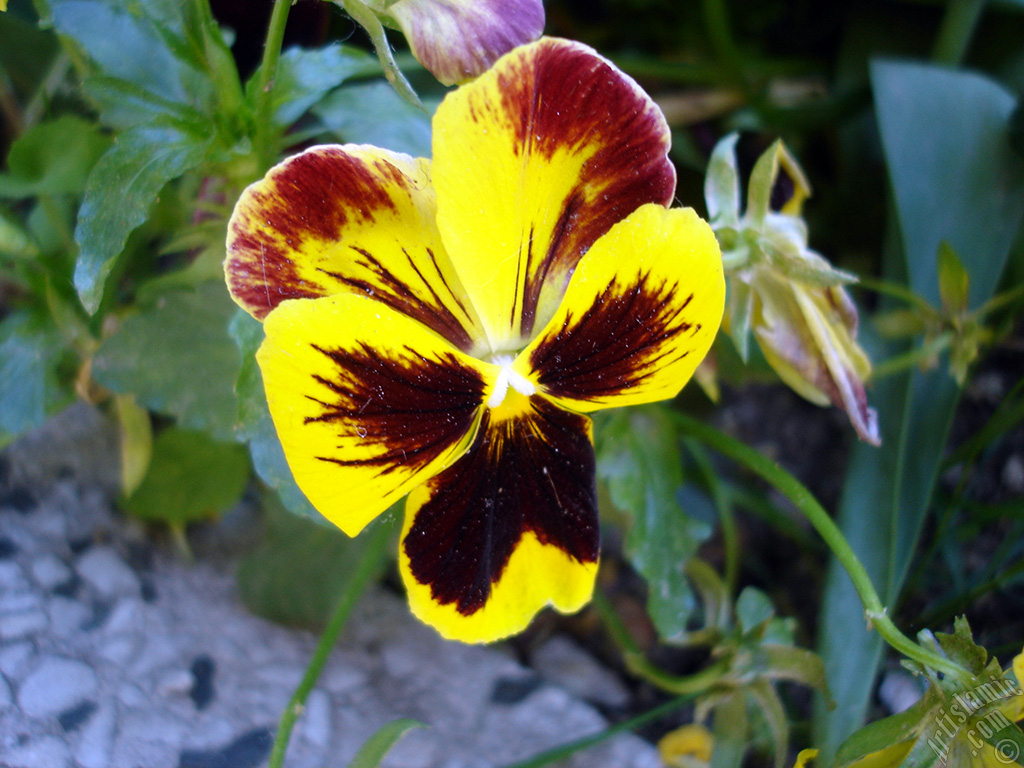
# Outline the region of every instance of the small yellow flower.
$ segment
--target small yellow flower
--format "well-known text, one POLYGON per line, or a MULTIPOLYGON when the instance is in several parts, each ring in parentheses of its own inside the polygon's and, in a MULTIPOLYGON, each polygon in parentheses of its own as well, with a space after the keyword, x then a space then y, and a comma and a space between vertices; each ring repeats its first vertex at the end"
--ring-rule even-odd
POLYGON ((714 741, 711 732, 699 722, 682 726, 670 732, 659 740, 658 749, 663 764, 668 768, 707 768, 711 760, 714 741))
POLYGON ((580 609, 591 597, 600 552, 591 410, 666 399, 677 394, 708 350, 719 326, 725 296, 720 252, 712 230, 692 209, 670 209, 676 178, 667 156, 670 132, 659 110, 634 82, 585 45, 548 38, 514 50, 481 77, 447 95, 433 119, 433 160, 417 159, 369 146, 320 146, 286 160, 243 193, 229 224, 225 275, 234 300, 265 324, 266 338, 258 354, 271 414, 295 480, 317 509, 353 537, 392 504, 408 494, 399 563, 413 613, 448 637, 479 643, 521 631, 545 604, 566 612, 580 609))

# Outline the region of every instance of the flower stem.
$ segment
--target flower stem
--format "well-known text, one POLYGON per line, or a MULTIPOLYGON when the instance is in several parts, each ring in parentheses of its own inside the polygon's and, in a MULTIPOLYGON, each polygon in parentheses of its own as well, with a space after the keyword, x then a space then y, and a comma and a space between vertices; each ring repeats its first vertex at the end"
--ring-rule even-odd
POLYGON ((292 0, 275 0, 265 42, 262 60, 257 75, 254 148, 261 173, 270 167, 274 161, 275 149, 272 145, 272 130, 274 126, 271 114, 273 88, 288 16, 292 0))
POLYGON ((607 630, 621 650, 624 661, 629 670, 662 690, 672 694, 696 696, 702 693, 721 678, 729 669, 729 659, 720 659, 710 666, 691 675, 683 676, 672 675, 653 664, 648 660, 606 598, 598 592, 594 592, 593 605, 600 615, 607 630))
POLYGON ((593 746, 619 733, 633 730, 649 722, 657 720, 687 704, 694 698, 694 694, 683 694, 661 704, 635 717, 612 726, 594 735, 584 737, 536 755, 524 761, 507 766, 505 768, 535 768, 565 761, 575 753, 593 746))
POLYGON ((338 637, 358 599, 378 573, 391 532, 390 526, 378 523, 372 527, 359 560, 319 641, 304 675, 281 716, 267 768, 281 768, 292 730, 296 721, 303 711, 305 702, 319 678, 338 637))
POLYGON ((972 681, 970 673, 958 664, 918 644, 906 636, 895 626, 862 564, 839 529, 810 491, 794 477, 769 459, 735 439, 710 426, 678 412, 673 412, 672 417, 687 434, 746 467, 764 479, 785 495, 808 520, 824 540, 848 574, 863 604, 866 618, 888 644, 905 656, 966 684, 972 681))
POLYGON ((951 0, 947 6, 932 53, 932 59, 938 63, 954 66, 961 63, 965 55, 985 4, 985 0, 951 0))

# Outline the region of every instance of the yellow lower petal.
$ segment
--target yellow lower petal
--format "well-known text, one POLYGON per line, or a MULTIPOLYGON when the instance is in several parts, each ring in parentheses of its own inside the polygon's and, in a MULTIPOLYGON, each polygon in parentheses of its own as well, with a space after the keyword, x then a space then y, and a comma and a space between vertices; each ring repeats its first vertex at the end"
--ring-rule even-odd
POLYGON ((470 642, 489 642, 522 631, 536 613, 549 604, 566 613, 580 609, 591 597, 598 564, 599 538, 590 419, 564 411, 540 398, 511 398, 519 403, 503 414, 503 406, 486 412, 472 448, 454 465, 411 493, 406 504, 406 517, 399 562, 413 613, 447 638, 470 642))

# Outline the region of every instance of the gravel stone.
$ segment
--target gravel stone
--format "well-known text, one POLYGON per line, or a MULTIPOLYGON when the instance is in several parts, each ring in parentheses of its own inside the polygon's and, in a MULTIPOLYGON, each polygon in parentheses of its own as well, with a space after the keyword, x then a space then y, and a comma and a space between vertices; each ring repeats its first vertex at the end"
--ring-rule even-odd
POLYGON ((62 596, 55 596, 46 601, 46 609, 50 623, 50 631, 55 637, 68 638, 81 631, 82 627, 87 624, 92 614, 90 610, 79 602, 62 596))
POLYGON ((48 624, 47 614, 41 608, 31 608, 31 609, 14 613, 6 613, 0 616, 0 639, 5 642, 24 638, 35 635, 45 630, 48 624))
POLYGON ((45 735, 38 738, 7 752, 4 756, 4 768, 71 768, 71 756, 69 748, 63 740, 54 736, 45 735))
POLYGON ((86 699, 94 697, 98 684, 96 675, 92 668, 79 661, 65 658, 46 658, 39 667, 26 678, 18 693, 18 702, 24 713, 34 717, 47 717, 68 709, 86 699))
POLYGON ((302 735, 315 746, 325 748, 329 745, 331 730, 331 700, 329 694, 318 687, 312 691, 308 697, 302 719, 302 735))
POLYGON ((67 564, 53 553, 46 553, 33 560, 30 566, 31 575, 37 584, 45 590, 51 590, 72 580, 74 574, 67 564))
POLYGON ((13 694, 10 686, 5 677, 0 676, 0 711, 4 711, 12 706, 14 701, 13 694))
POLYGON ((142 590, 138 576, 117 554, 111 547, 94 547, 80 557, 76 565, 77 573, 88 582, 104 597, 115 597, 125 595, 138 596, 142 590))
POLYGON ((0 649, 0 671, 11 680, 19 679, 25 671, 34 653, 35 649, 32 642, 25 640, 8 645, 0 649))
POLYGON ((100 708, 83 727, 79 741, 74 750, 74 759, 84 768, 111 768, 111 754, 114 740, 116 711, 113 705, 107 705, 100 708))
POLYGON ((571 640, 562 636, 553 636, 535 650, 531 658, 532 664, 539 674, 554 683, 561 686, 577 697, 612 707, 623 707, 629 702, 630 694, 620 679, 611 671, 604 667, 571 640))

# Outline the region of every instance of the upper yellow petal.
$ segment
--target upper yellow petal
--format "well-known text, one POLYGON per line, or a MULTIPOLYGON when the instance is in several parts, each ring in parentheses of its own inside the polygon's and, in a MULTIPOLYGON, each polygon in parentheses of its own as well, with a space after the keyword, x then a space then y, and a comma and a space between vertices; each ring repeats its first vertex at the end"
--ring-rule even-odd
POLYGON ((585 411, 667 399, 677 394, 709 350, 721 322, 725 292, 720 250, 711 228, 691 209, 669 209, 647 204, 596 242, 577 267, 558 311, 534 341, 516 358, 516 370, 537 383, 538 390, 568 409, 585 411))
POLYGON ((350 535, 356 535, 366 524, 413 488, 448 466, 466 451, 475 435, 487 390, 493 387, 496 368, 466 356, 435 333, 380 302, 359 295, 339 295, 316 299, 284 302, 265 321, 266 338, 257 355, 265 386, 270 412, 296 482, 317 509, 350 535))
POLYGON ((438 200, 438 225, 453 262, 483 324, 493 352, 518 350, 551 316, 581 255, 609 228, 645 202, 669 203, 674 190, 675 174, 667 155, 671 138, 662 113, 634 82, 587 46, 569 41, 547 38, 510 52, 478 79, 446 96, 433 120, 434 179, 438 200))

